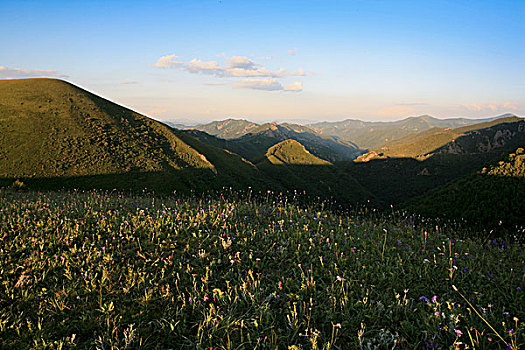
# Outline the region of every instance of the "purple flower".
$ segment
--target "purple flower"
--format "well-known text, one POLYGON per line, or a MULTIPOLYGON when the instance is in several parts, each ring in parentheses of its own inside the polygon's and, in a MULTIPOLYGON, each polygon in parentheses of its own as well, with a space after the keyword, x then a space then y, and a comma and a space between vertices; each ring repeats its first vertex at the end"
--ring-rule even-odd
POLYGON ((437 299, 437 296, 434 295, 431 300, 433 303, 436 303, 437 299))
POLYGON ((508 334, 512 335, 516 332, 512 329, 508 331, 508 334))
POLYGON ((425 302, 429 300, 424 296, 422 296, 418 299, 420 300, 424 300, 425 302))

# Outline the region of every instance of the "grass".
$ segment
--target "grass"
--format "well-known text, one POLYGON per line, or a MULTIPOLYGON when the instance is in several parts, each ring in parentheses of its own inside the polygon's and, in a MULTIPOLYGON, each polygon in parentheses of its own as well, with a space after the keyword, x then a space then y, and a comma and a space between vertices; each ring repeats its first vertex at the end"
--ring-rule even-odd
POLYGON ((366 208, 342 215, 328 210, 330 203, 320 203, 315 206, 299 206, 276 194, 230 193, 214 198, 157 197, 152 195, 132 196, 106 192, 21 192, 0 189, 0 337, 3 348, 156 349, 303 349, 464 348, 491 349, 509 345, 516 349, 525 342, 523 260, 523 246, 508 240, 482 241, 462 237, 453 227, 426 223, 396 212, 386 217, 366 208))

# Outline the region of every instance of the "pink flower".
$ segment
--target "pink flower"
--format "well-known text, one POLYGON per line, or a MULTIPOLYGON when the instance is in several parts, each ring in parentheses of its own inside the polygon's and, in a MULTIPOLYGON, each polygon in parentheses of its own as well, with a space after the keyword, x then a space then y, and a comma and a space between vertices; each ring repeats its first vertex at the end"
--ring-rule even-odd
POLYGON ((437 299, 437 296, 433 296, 431 300, 432 300, 433 303, 436 303, 437 299))
POLYGON ((454 332, 458 335, 456 336, 461 337, 463 334, 463 332, 459 330, 455 329, 454 328, 454 332))
POLYGON ((346 279, 342 277, 338 276, 336 276, 336 279, 339 281, 346 281, 346 279))

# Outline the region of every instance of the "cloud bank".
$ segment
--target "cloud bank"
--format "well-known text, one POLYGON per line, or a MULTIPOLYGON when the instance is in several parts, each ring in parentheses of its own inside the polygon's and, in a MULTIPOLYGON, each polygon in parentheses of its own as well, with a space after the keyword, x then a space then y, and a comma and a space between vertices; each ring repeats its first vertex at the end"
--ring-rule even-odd
POLYGON ((260 78, 258 79, 247 79, 234 83, 235 87, 249 88, 258 90, 271 91, 302 91, 303 87, 302 83, 296 82, 288 86, 284 86, 275 78, 280 78, 294 76, 305 76, 309 74, 302 67, 295 71, 290 71, 284 68, 273 70, 268 69, 261 64, 245 56, 234 56, 226 60, 224 64, 214 61, 205 61, 195 58, 186 63, 175 60, 179 57, 173 54, 172 55, 162 56, 155 65, 155 67, 162 68, 176 68, 194 74, 200 74, 209 75, 221 78, 260 78))
POLYGON ((0 79, 14 79, 18 78, 41 77, 51 77, 66 78, 69 76, 64 75, 52 70, 27 69, 13 68, 9 68, 4 66, 0 66, 0 79))

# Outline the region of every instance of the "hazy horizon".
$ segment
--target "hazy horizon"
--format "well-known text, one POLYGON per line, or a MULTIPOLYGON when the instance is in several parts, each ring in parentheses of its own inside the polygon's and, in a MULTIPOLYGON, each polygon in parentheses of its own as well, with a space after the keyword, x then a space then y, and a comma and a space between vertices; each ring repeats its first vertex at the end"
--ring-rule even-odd
POLYGON ((201 122, 231 118, 259 122, 279 120, 326 121, 357 119, 368 121, 392 121, 425 114, 438 118, 486 118, 508 113, 525 116, 525 21, 525 3, 520 1, 449 2, 387 1, 269 1, 262 3, 235 1, 190 1, 145 3, 116 1, 84 3, 61 1, 8 1, 4 1, 0 15, 5 35, 0 40, 5 50, 0 51, 0 79, 31 77, 54 77, 66 80, 108 99, 159 120, 187 119, 201 122))

